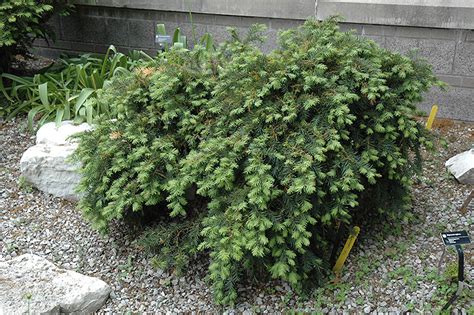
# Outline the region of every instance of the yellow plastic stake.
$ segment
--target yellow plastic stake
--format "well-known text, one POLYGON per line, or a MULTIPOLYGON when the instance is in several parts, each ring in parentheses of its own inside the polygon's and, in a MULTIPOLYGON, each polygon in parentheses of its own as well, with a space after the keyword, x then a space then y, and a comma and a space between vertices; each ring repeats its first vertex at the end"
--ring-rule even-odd
POLYGON ((427 122, 426 127, 429 130, 433 129, 432 128, 432 126, 438 111, 438 107, 437 105, 433 105, 427 122))
POLYGON ((355 226, 352 231, 346 242, 342 251, 333 268, 333 270, 337 276, 340 275, 341 272, 344 264, 360 232, 360 228, 357 226, 355 226))

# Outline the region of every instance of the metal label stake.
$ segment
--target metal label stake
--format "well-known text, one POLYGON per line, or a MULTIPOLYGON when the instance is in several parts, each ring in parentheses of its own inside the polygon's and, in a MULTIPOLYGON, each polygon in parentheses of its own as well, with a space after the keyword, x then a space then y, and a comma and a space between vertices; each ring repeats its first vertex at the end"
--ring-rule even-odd
POLYGON ((450 298, 446 305, 441 310, 447 310, 455 301, 461 294, 464 286, 464 253, 462 247, 462 245, 471 243, 468 233, 465 231, 456 231, 454 232, 445 232, 441 234, 445 246, 454 246, 456 250, 458 257, 458 288, 454 295, 450 298))

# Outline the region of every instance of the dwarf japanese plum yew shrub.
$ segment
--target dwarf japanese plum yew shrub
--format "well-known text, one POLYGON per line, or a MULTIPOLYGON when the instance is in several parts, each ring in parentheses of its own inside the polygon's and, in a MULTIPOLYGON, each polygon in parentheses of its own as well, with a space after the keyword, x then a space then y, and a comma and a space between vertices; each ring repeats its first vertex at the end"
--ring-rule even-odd
POLYGON ((415 105, 431 86, 440 84, 426 63, 384 50, 371 41, 338 31, 337 20, 318 22, 310 20, 301 27, 281 33, 279 49, 267 55, 233 32, 232 40, 222 45, 216 51, 171 49, 145 68, 150 73, 136 72, 125 82, 109 86, 117 93, 111 100, 121 112, 117 121, 104 120, 92 131, 82 135, 77 157, 81 160, 83 177, 81 188, 85 194, 79 205, 96 226, 104 229, 112 219, 123 219, 128 212, 160 213, 162 223, 145 236, 145 245, 156 250, 165 267, 177 263, 181 266, 197 252, 204 251, 210 254, 209 276, 217 303, 232 304, 237 296, 236 283, 249 274, 262 274, 286 281, 299 291, 317 284, 327 270, 331 244, 328 234, 337 222, 350 223, 357 217, 380 213, 389 216, 403 215, 410 206, 409 190, 412 175, 419 167, 419 148, 431 146, 427 132, 415 119, 415 105))

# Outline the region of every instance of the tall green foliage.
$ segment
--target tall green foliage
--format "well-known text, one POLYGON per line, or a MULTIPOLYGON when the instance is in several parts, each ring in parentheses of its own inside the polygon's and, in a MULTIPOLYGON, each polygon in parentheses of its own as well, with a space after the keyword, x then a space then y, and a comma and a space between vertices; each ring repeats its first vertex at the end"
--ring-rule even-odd
POLYGON ((0 106, 0 116, 5 116, 9 119, 21 113, 28 113, 28 126, 33 129, 34 121, 37 117, 39 126, 48 121, 74 120, 78 123, 84 121, 91 123, 100 115, 104 115, 110 118, 114 118, 116 114, 115 107, 111 107, 108 102, 96 100, 97 94, 101 93, 103 87, 109 83, 113 77, 139 69, 141 64, 154 59, 141 51, 133 51, 126 55, 118 52, 114 46, 110 46, 105 55, 97 55, 85 54, 75 58, 61 59, 57 69, 50 69, 46 74, 37 74, 32 77, 21 77, 6 73, 0 75, 0 92, 8 101, 7 106, 0 106), (5 88, 4 79, 10 85, 5 88))
MULTIPOLYGON (((337 221, 350 224, 355 217, 381 213, 388 215, 402 215, 409 207, 410 177, 417 169, 420 146, 431 146, 427 132, 415 119, 415 104, 421 100, 422 93, 438 82, 427 64, 379 48, 375 43, 338 30, 336 20, 323 22, 309 21, 299 28, 282 33, 280 37, 281 48, 267 56, 248 42, 258 38, 255 27, 244 41, 233 31, 232 40, 223 45, 214 53, 199 48, 191 52, 174 48, 161 56, 152 67, 154 74, 146 79, 132 76, 112 101, 122 110, 117 121, 102 121, 94 131, 82 135, 77 157, 82 163, 83 180, 80 187, 85 194, 79 206, 98 228, 105 228, 112 219, 120 219, 130 212, 158 213, 173 220, 170 231, 174 236, 177 224, 191 223, 200 230, 188 228, 174 247, 165 238, 167 225, 158 225, 157 249, 183 261, 190 258, 182 252, 183 244, 200 243, 198 250, 210 253, 209 275, 217 303, 232 304, 237 296, 236 283, 247 274, 265 274, 288 282, 298 291, 317 283, 328 268, 329 244, 328 234, 337 221)), ((165 265, 178 260, 161 257, 165 265)), ((148 248, 153 237, 152 233, 145 238, 148 248)))

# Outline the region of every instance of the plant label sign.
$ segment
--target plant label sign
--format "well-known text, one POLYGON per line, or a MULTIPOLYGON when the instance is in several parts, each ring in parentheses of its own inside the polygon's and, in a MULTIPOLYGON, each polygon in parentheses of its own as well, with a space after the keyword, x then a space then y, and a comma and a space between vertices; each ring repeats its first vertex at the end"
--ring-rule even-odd
POLYGON ((171 44, 172 42, 171 36, 167 35, 156 35, 155 39, 156 41, 156 43, 164 43, 171 44))
POLYGON ((442 238, 445 245, 447 246, 451 246, 467 244, 471 243, 471 241, 467 232, 465 231, 457 231, 453 232, 445 232, 441 233, 442 238))

